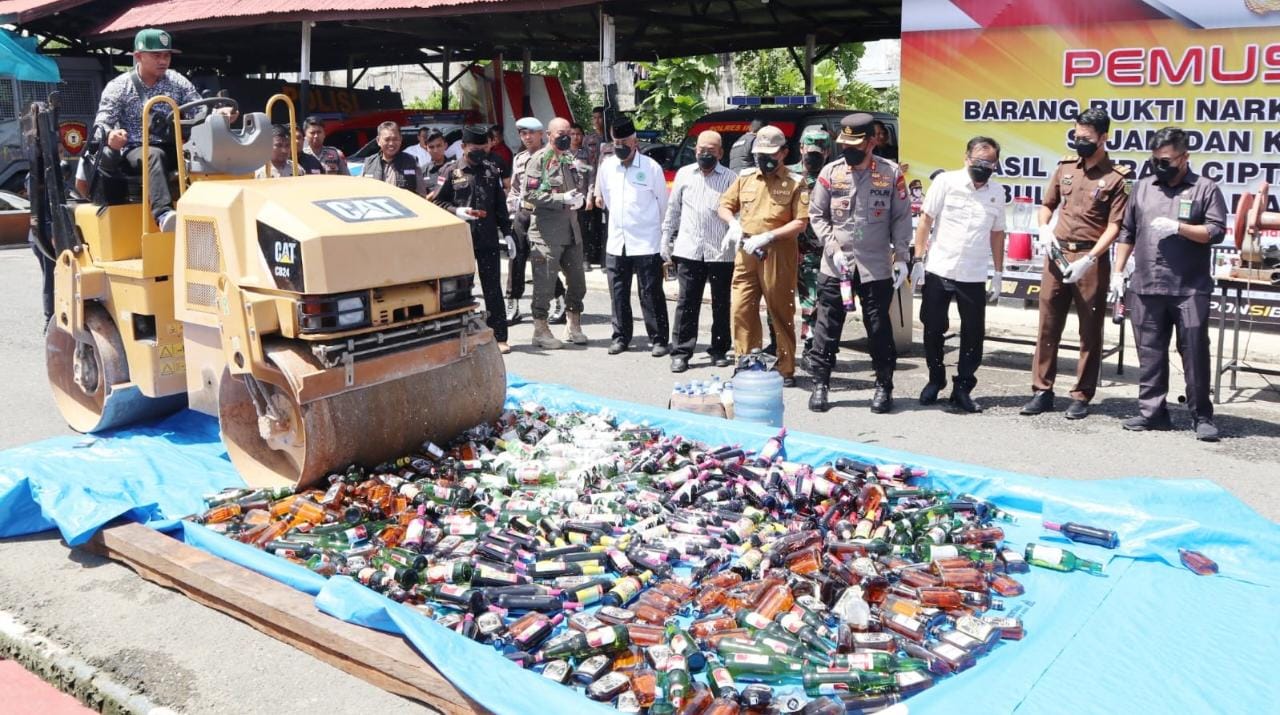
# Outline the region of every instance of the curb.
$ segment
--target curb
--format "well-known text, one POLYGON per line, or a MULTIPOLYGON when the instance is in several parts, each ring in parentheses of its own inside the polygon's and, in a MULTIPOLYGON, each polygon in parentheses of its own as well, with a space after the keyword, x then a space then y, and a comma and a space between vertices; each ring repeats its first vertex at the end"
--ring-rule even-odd
POLYGON ((66 648, 40 635, 7 612, 0 611, 0 656, 15 661, 44 681, 74 697, 86 706, 108 715, 179 715, 173 709, 156 705, 148 698, 113 679, 106 673, 73 654, 66 648))

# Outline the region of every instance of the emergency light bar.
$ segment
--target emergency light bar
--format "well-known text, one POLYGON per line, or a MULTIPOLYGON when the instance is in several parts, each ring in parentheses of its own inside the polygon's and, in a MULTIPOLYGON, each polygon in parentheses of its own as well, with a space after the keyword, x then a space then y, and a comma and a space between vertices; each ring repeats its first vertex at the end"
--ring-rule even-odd
POLYGON ((727 104, 735 106, 758 106, 769 105, 792 106, 809 106, 818 104, 818 95, 803 95, 767 96, 732 96, 727 99, 727 104))

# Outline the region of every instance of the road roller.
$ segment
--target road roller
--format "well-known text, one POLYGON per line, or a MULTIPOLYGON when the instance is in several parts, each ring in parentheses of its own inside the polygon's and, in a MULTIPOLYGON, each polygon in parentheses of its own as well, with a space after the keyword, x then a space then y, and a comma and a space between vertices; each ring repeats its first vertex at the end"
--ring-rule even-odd
POLYGON ((477 424, 497 418, 505 396, 505 372, 501 355, 472 292, 475 263, 467 224, 410 191, 365 178, 323 175, 252 179, 253 171, 270 161, 272 104, 286 104, 291 126, 297 122, 289 97, 276 95, 263 111, 245 114, 243 128, 232 130, 224 113, 210 110, 235 100, 210 98, 180 106, 168 97, 154 97, 144 106, 143 151, 159 145, 181 158, 169 174, 177 218, 173 231, 161 231, 151 214, 146 176, 124 176, 88 151, 89 197, 70 194, 57 155, 56 97, 33 104, 23 123, 32 171, 31 187, 37 247, 55 262, 55 307, 45 338, 48 376, 57 407, 73 430, 90 433, 112 430, 187 407, 217 417, 229 459, 250 486, 307 486, 350 463, 371 464, 415 451, 426 441, 444 442, 477 424))

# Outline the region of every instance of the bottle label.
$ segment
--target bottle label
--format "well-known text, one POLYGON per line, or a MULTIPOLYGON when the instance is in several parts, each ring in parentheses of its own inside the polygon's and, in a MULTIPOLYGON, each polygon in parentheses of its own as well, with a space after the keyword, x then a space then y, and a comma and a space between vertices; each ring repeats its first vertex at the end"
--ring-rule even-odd
POLYGON ((1032 548, 1031 559, 1054 565, 1060 565, 1064 558, 1064 551, 1058 548, 1036 544, 1032 548))
POLYGON ((673 654, 667 658, 665 670, 669 672, 673 670, 687 670, 687 664, 685 658, 681 655, 677 654, 673 654))
POLYGON ((506 583, 515 584, 519 582, 518 574, 499 571, 491 568, 482 566, 479 570, 479 575, 484 578, 501 581, 506 583))
POLYGON ((912 617, 899 613, 895 613, 891 620, 898 625, 910 631, 914 632, 920 629, 921 625, 919 621, 912 617))
POLYGON ((794 634, 799 632, 805 625, 803 619, 788 611, 782 618, 781 624, 786 630, 794 634))
POLYGON ((955 545, 947 544, 945 545, 938 545, 931 547, 930 552, 931 560, 936 560, 948 558, 954 558, 959 556, 959 551, 955 545))
POLYGON ((966 658, 968 654, 960 648, 949 643, 943 643, 933 647, 933 652, 944 659, 955 662, 961 661, 966 658))
POLYGON ((734 682, 731 674, 723 666, 712 669, 711 676, 718 689, 730 688, 734 687, 734 682))
POLYGON ((516 637, 516 641, 524 642, 529 640, 534 637, 541 628, 545 625, 545 621, 542 619, 537 619, 525 627, 516 637))
POLYGON ((761 639, 761 643, 778 653, 784 655, 788 653, 791 648, 785 643, 776 639, 766 637, 761 639))
POLYGON ((769 666, 769 657, 764 655, 740 653, 736 653, 731 655, 731 662, 737 664, 746 665, 769 666))
POLYGON ((613 627, 607 627, 587 632, 586 637, 589 646, 593 648, 600 648, 616 642, 617 634, 613 627))
POLYGON ((671 640, 670 645, 675 652, 683 654, 688 652, 691 649, 690 644, 683 634, 677 633, 671 640))
POLYGON ((761 614, 755 611, 751 611, 743 618, 747 625, 757 629, 766 629, 771 622, 761 614))
POLYGON ((850 668, 860 670, 874 670, 874 654, 870 653, 852 653, 845 656, 850 668))
POLYGON ((442 595, 454 597, 462 597, 468 590, 466 587, 452 584, 440 585, 436 590, 437 593, 442 595))

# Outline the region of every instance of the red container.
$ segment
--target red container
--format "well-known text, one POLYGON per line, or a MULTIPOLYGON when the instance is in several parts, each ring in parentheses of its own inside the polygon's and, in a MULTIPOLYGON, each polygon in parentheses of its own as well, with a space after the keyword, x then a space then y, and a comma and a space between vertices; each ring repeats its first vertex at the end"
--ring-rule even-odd
POLYGON ((1008 234, 1007 251, 1007 255, 1010 260, 1017 261, 1029 261, 1032 256, 1032 238, 1031 234, 1023 232, 1017 232, 1008 234))

